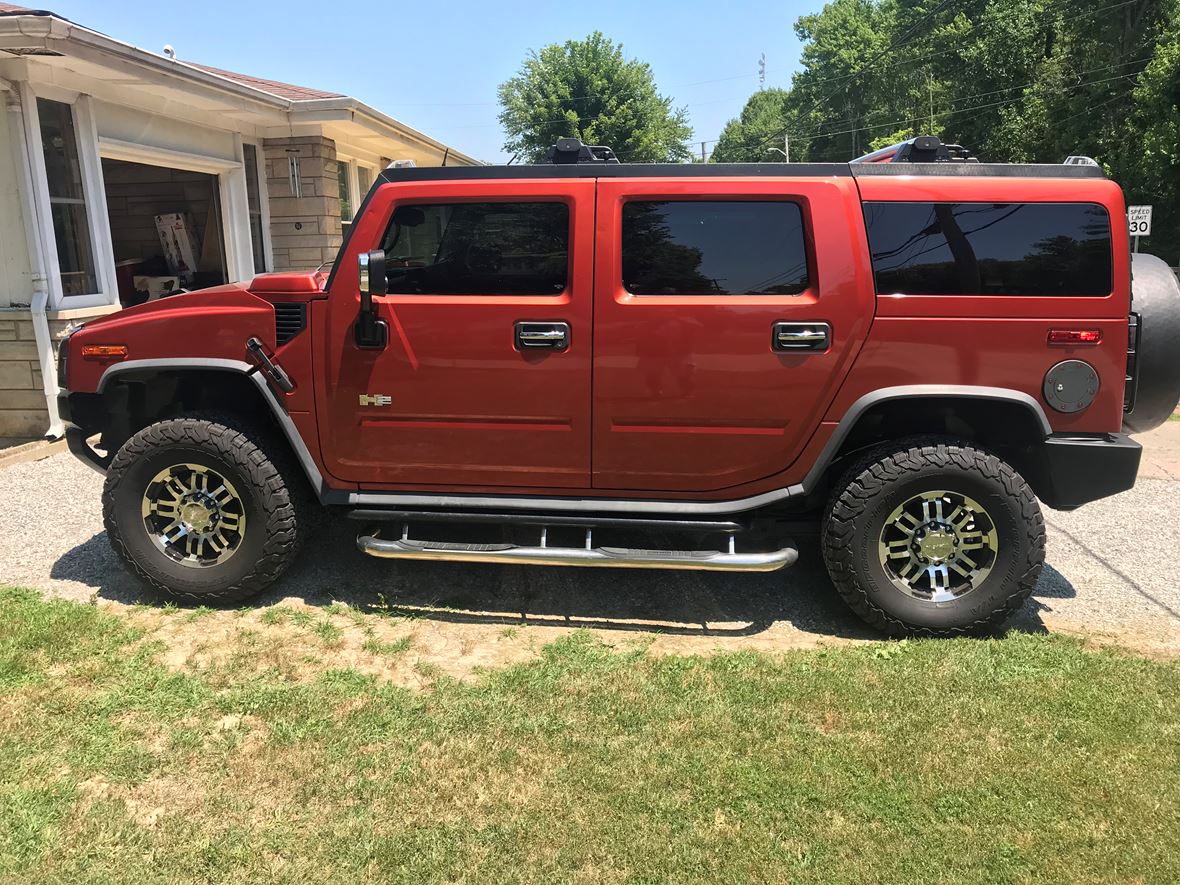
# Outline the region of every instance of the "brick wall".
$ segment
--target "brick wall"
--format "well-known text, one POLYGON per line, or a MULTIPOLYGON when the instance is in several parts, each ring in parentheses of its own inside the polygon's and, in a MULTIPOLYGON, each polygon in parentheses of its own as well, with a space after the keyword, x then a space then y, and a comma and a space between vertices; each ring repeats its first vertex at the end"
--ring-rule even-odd
POLYGON ((270 214, 270 226, 275 270, 312 269, 334 260, 342 242, 335 142, 321 136, 267 139, 263 141, 270 214), (289 176, 289 157, 292 152, 299 157, 301 196, 293 194, 289 176))
MULTIPOLYGON (((26 310, 0 310, 0 438, 40 438, 48 428, 49 421, 31 314, 26 310)), ((50 333, 55 342, 70 322, 66 320, 50 320, 50 333)))

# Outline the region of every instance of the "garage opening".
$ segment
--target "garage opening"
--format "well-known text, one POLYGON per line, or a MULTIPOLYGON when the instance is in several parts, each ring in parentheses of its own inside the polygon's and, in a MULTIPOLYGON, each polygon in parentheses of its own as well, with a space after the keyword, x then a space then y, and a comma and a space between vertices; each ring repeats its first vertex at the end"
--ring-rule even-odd
POLYGON ((222 226, 219 181, 215 174, 103 158, 102 165, 120 300, 124 308, 182 291, 222 284, 228 279, 222 226))

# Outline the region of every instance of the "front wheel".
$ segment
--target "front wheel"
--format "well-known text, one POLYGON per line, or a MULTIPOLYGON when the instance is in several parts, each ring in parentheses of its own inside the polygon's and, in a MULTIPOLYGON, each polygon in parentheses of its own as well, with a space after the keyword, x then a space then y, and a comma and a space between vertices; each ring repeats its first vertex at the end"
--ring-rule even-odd
POLYGON ((113 546, 131 572, 157 591, 173 597, 202 602, 226 603, 252 597, 278 578, 294 558, 300 539, 295 493, 256 436, 234 427, 232 419, 178 418, 150 425, 129 438, 112 460, 103 490, 104 524, 113 546))
POLYGON ((830 500, 822 531, 823 556, 835 587, 852 609, 871 625, 891 635, 950 636, 985 632, 1003 623, 1023 605, 1035 587, 1044 562, 1044 525, 1037 499, 1019 474, 999 458, 963 444, 918 445, 875 454, 849 472, 830 500))

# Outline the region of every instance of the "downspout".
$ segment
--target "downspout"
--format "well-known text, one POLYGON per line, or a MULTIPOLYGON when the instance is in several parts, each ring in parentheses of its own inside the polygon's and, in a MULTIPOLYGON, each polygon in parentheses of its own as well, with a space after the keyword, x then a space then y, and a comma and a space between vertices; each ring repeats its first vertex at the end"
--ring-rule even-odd
POLYGON ((30 311, 50 425, 44 435, 48 439, 60 439, 64 434, 64 427, 58 411, 56 368, 47 311, 50 296, 39 227, 35 218, 36 205, 32 166, 28 143, 25 136, 24 111, 19 90, 9 81, 0 79, 0 88, 8 92, 7 110, 15 117, 10 119, 10 133, 23 199, 22 216, 24 220, 31 272, 32 292, 30 311))

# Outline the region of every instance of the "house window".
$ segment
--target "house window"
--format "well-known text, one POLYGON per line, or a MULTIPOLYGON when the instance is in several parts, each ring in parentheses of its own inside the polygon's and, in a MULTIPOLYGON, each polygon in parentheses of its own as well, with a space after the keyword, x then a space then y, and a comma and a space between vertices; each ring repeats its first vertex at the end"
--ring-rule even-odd
POLYGON ((688 200, 661 202, 626 202, 622 217, 622 283, 627 292, 638 295, 798 295, 810 285, 802 215, 799 205, 788 201, 736 201, 688 200))
POLYGON ((492 295, 559 295, 566 289, 568 277, 569 207, 557 202, 487 202, 398 206, 383 241, 389 294, 492 295))
POLYGON ((363 200, 371 187, 373 179, 373 170, 369 167, 358 165, 357 168, 358 188, 359 198, 363 200))
POLYGON ((266 266, 263 232, 263 220, 258 172, 257 148, 252 144, 242 144, 247 193, 247 199, 254 268, 256 273, 268 270, 266 266))
POLYGON ((72 107, 67 104, 38 97, 37 104, 51 212, 56 242, 61 289, 64 296, 94 295, 99 290, 92 242, 72 107))
POLYGON ((350 162, 341 158, 337 163, 340 206, 340 215, 342 224, 349 224, 353 219, 353 210, 349 178, 350 162))

